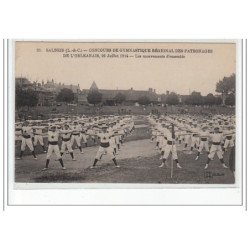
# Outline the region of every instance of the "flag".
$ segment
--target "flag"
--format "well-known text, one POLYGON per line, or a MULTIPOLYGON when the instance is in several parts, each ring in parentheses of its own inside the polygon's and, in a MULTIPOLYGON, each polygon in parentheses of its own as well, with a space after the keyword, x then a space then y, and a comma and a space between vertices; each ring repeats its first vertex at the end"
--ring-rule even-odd
POLYGON ((175 139, 174 125, 172 122, 172 138, 175 139))

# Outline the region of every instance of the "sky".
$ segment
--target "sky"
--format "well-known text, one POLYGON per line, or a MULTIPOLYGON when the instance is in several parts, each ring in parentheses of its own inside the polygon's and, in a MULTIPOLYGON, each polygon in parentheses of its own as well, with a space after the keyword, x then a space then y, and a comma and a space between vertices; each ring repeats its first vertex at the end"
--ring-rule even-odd
POLYGON ((81 89, 89 89, 94 80, 100 89, 127 89, 132 88, 138 90, 147 90, 150 88, 156 89, 157 93, 175 92, 179 94, 188 94, 193 91, 198 91, 205 95, 209 93, 215 93, 216 83, 225 76, 229 76, 236 71, 236 45, 232 43, 167 43, 103 43, 97 42, 93 43, 87 42, 16 42, 15 59, 15 73, 16 77, 27 77, 32 81, 45 81, 53 79, 57 82, 68 84, 79 84, 81 89), (100 57, 79 57, 83 54, 99 55, 100 57), (152 49, 160 49, 165 50, 162 52, 153 52, 152 49), (115 55, 120 57, 108 57, 108 55, 115 55), (153 56, 153 58, 145 58, 142 56, 153 56), (164 56, 164 58, 155 58, 155 56, 164 56), (185 58, 170 58, 174 56, 185 58), (68 57, 64 56, 68 53, 68 57), (102 57, 103 53, 106 57, 102 57))

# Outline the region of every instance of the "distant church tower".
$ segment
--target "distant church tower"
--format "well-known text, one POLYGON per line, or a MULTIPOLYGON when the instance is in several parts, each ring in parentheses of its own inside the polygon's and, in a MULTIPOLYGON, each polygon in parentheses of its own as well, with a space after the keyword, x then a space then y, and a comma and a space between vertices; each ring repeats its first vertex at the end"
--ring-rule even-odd
POLYGON ((96 81, 94 81, 91 86, 90 89, 91 90, 98 90, 97 84, 94 82, 96 81))

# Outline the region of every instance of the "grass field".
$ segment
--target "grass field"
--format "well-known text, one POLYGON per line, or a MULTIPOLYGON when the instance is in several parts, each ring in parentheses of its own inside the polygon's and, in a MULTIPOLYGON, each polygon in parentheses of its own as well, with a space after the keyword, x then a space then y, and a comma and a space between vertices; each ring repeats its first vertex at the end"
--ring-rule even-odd
POLYGON ((207 107, 203 106, 170 106, 166 107, 154 106, 155 107, 149 106, 144 107, 142 106, 137 107, 135 106, 127 106, 123 105, 119 106, 106 106, 100 107, 82 106, 70 107, 66 105, 56 106, 48 107, 44 106, 40 107, 32 107, 28 110, 22 110, 16 111, 16 117, 25 115, 27 116, 31 116, 32 119, 37 119, 38 117, 43 119, 47 119, 60 114, 71 115, 88 115, 92 116, 97 115, 117 115, 122 113, 126 114, 143 115, 147 115, 151 113, 156 111, 162 114, 168 113, 169 114, 185 114, 194 115, 225 114, 232 115, 230 114, 235 114, 235 108, 226 106, 207 107))
MULTIPOLYGON (((202 154, 199 160, 195 162, 196 151, 191 156, 182 151, 182 146, 177 146, 179 161, 183 168, 179 169, 174 165, 174 176, 170 179, 170 158, 167 162, 167 166, 163 168, 157 168, 161 164, 160 157, 158 150, 154 150, 155 143, 150 143, 147 125, 147 121, 141 117, 136 123, 136 128, 133 134, 126 138, 125 142, 117 158, 120 168, 116 168, 107 156, 104 156, 94 169, 89 168, 92 164, 98 147, 93 145, 84 149, 84 154, 80 154, 78 149, 74 153, 77 161, 73 162, 67 153, 63 158, 67 170, 62 170, 58 161, 52 158, 49 170, 45 172, 41 171, 45 164, 46 154, 38 154, 38 160, 36 161, 29 155, 25 156, 22 161, 16 161, 15 176, 16 182, 52 183, 144 183, 170 183, 207 184, 222 183, 220 184, 234 183, 234 174, 228 169, 223 169, 217 157, 211 162, 208 169, 204 170, 206 159, 206 153, 202 154)), ((224 156, 225 161, 228 166, 229 151, 224 156)))

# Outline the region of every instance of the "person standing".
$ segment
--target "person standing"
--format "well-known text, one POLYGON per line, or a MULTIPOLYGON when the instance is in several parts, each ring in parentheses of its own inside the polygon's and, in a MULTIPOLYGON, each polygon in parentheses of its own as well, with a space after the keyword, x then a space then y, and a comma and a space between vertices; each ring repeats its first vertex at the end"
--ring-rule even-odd
POLYGON ((93 164, 91 167, 92 168, 94 168, 99 160, 100 160, 103 154, 105 154, 109 155, 112 160, 117 168, 121 167, 117 164, 116 158, 113 152, 114 152, 112 147, 110 144, 111 136, 112 138, 112 133, 107 132, 108 126, 104 125, 102 127, 102 131, 97 134, 97 135, 100 140, 100 145, 97 153, 93 164))
POLYGON ((64 166, 63 161, 61 156, 59 147, 58 143, 59 137, 59 132, 55 130, 57 129, 55 125, 53 125, 50 128, 49 132, 48 130, 48 148, 46 160, 46 165, 44 169, 42 170, 44 171, 48 170, 49 166, 50 159, 52 154, 55 153, 56 156, 60 163, 63 170, 67 169, 64 166))
POLYGON ((234 134, 235 134, 234 130, 234 126, 228 126, 226 130, 222 131, 224 132, 225 140, 223 148, 223 152, 226 152, 228 148, 232 148, 234 145, 234 139, 235 141, 234 134))
POLYGON ((80 125, 78 125, 77 121, 74 121, 73 126, 70 128, 72 129, 71 144, 73 149, 73 145, 76 140, 76 142, 78 147, 81 153, 83 154, 83 153, 80 141, 80 133, 82 129, 80 125))
POLYGON ((39 120, 36 125, 32 127, 34 136, 34 151, 38 143, 39 142, 43 149, 43 152, 46 153, 46 151, 43 139, 42 132, 42 130, 46 127, 42 126, 41 127, 41 123, 39 120))
POLYGON ((36 154, 35 154, 33 145, 32 140, 32 128, 27 121, 25 121, 21 129, 22 138, 21 147, 20 156, 16 159, 21 160, 26 147, 27 146, 30 150, 35 160, 37 160, 36 154))
POLYGON ((220 133, 220 129, 217 125, 214 129, 214 133, 210 135, 212 143, 210 150, 204 170, 205 169, 207 169, 209 165, 209 163, 213 158, 216 153, 221 163, 224 168, 229 168, 225 165, 223 157, 223 153, 221 145, 221 143, 223 139, 223 135, 224 134, 220 133))
POLYGON ((199 133, 200 141, 198 152, 196 157, 195 160, 198 160, 201 153, 204 148, 208 154, 209 153, 209 149, 208 140, 209 136, 210 136, 206 126, 204 126, 203 125, 201 133, 200 131, 199 133))
POLYGON ((81 124, 80 139, 80 145, 82 140, 85 145, 86 148, 88 146, 87 142, 86 127, 85 128, 84 123, 81 124))
POLYGON ((64 155, 66 149, 68 150, 70 154, 73 161, 77 161, 76 160, 74 157, 71 141, 69 140, 71 140, 72 132, 69 128, 69 125, 67 124, 66 123, 60 132, 62 139, 61 152, 61 156, 63 156, 63 153, 64 155))
MULTIPOLYGON (((169 129, 169 127, 165 129, 164 130, 164 137, 167 138, 167 143, 165 144, 164 153, 162 157, 162 163, 159 167, 161 168, 165 166, 165 163, 167 159, 168 158, 170 153, 172 153, 173 160, 176 162, 176 166, 179 168, 182 168, 179 163, 178 160, 177 151, 175 143, 175 136, 174 131, 171 132, 169 129)), ((171 126, 173 127, 173 125, 171 126)), ((173 130, 173 128, 171 129, 173 130)))
POLYGON ((190 131, 192 131, 191 142, 190 154, 192 154, 194 146, 196 148, 200 147, 199 146, 199 141, 200 143, 199 136, 199 130, 196 123, 194 123, 193 126, 192 130, 190 131))

